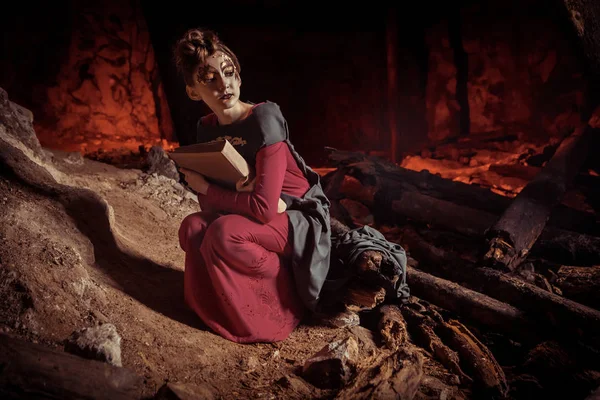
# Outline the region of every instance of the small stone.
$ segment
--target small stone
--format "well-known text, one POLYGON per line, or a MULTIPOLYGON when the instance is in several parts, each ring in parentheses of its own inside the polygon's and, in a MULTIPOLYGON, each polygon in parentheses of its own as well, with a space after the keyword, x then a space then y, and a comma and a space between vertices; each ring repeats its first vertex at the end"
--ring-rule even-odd
POLYGON ((358 354, 358 345, 356 341, 353 337, 347 337, 346 339, 333 342, 327 345, 305 362, 302 371, 303 378, 320 388, 339 388, 348 382, 355 372, 358 354))
POLYGON ((251 371, 256 369, 260 364, 258 358, 254 356, 250 356, 250 357, 242 359, 240 362, 240 365, 244 371, 251 371))
POLYGON ((341 312, 324 319, 324 323, 329 326, 335 328, 343 328, 352 326, 356 326, 360 324, 360 318, 358 314, 348 310, 346 310, 341 312))
POLYGON ((121 337, 117 332, 115 326, 107 323, 96 327, 86 328, 72 333, 65 343, 65 351, 77 355, 90 359, 107 362, 118 367, 122 367, 121 356, 121 347, 120 349, 121 337))

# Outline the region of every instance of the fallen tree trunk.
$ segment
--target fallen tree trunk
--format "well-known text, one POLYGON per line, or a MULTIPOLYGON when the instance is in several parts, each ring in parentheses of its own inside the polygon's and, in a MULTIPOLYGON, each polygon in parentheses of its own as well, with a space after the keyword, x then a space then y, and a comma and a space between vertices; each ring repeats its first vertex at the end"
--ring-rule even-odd
POLYGON ((386 295, 386 290, 383 288, 370 288, 362 286, 355 279, 355 283, 345 288, 345 293, 343 300, 346 309, 353 312, 357 312, 366 310, 370 310, 374 308, 378 305, 384 302, 386 295))
MULTIPOLYGON (((401 193, 399 198, 392 201, 390 214, 394 214, 420 222, 429 224, 470 236, 484 236, 489 228, 497 220, 497 216, 487 212, 457 205, 453 203, 414 192, 401 193)), ((600 264, 600 237, 586 235, 550 227, 546 227, 542 232, 537 241, 530 250, 531 255, 557 263, 582 266, 600 264)))
MULTIPOLYGON (((332 149, 329 157, 332 164, 339 169, 324 176, 324 181, 328 182, 335 173, 338 178, 337 184, 332 184, 331 190, 336 190, 337 196, 341 193, 347 194, 349 190, 339 189, 339 185, 345 185, 343 174, 351 176, 361 183, 363 190, 354 199, 368 205, 365 199, 372 198, 376 208, 390 209, 390 203, 404 193, 410 192, 417 193, 473 209, 485 211, 494 215, 499 215, 509 207, 513 199, 499 195, 487 189, 472 185, 443 178, 425 171, 419 172, 403 168, 384 159, 353 152, 332 149), (343 173, 338 172, 343 169, 343 173)), ((600 226, 597 222, 594 214, 573 209, 560 204, 553 209, 548 221, 548 226, 594 235, 600 234, 600 226)), ((390 217, 376 211, 375 215, 384 219, 390 217)), ((357 189, 359 185, 354 184, 352 188, 357 189)))
MULTIPOLYGON (((485 211, 460 205, 414 191, 401 192, 392 200, 384 204, 375 203, 373 191, 371 187, 362 186, 356 178, 347 175, 342 179, 343 172, 341 168, 338 177, 340 186, 335 189, 338 197, 343 195, 362 202, 373 211, 387 216, 388 221, 396 221, 400 219, 409 219, 466 235, 475 237, 479 236, 483 237, 488 229, 497 221, 498 216, 485 211)), ((582 234, 547 226, 542 232, 530 251, 531 255, 539 258, 543 258, 558 264, 584 266, 600 264, 600 237, 582 234)), ((349 220, 344 210, 332 209, 332 214, 343 220, 349 220)))
POLYGON ((394 305, 385 305, 379 308, 380 319, 377 325, 381 340, 385 347, 393 351, 397 350, 402 346, 409 341, 406 323, 398 306, 394 305))
MULTIPOLYGON (((507 391, 505 376, 491 352, 465 327, 457 321, 445 322, 439 313, 432 309, 436 306, 423 307, 413 296, 408 304, 400 309, 392 304, 383 304, 379 309, 380 318, 377 325, 382 342, 390 350, 402 353, 406 351, 407 327, 403 317, 404 313, 410 315, 414 324, 413 331, 420 332, 418 340, 436 358, 451 371, 457 374, 463 382, 473 383, 479 394, 504 396, 507 391), (437 330, 443 331, 450 348, 436 334, 437 330), (459 364, 465 365, 473 379, 463 372, 459 364), (419 307, 426 313, 437 316, 435 318, 419 313, 419 307)), ((516 308, 481 294, 407 266, 411 293, 477 323, 504 333, 508 332, 515 333, 521 338, 526 334, 533 332, 533 328, 516 308)), ((386 363, 363 370, 351 385, 343 390, 337 398, 364 398, 362 395, 357 397, 347 397, 349 388, 353 388, 372 396, 390 396, 404 398, 407 388, 413 383, 413 379, 420 379, 411 368, 404 367, 399 371, 397 365, 386 363), (368 377, 369 385, 365 386, 364 380, 368 377)), ((385 300, 385 290, 378 291, 360 286, 360 280, 353 280, 354 285, 346 288, 344 299, 351 299, 350 304, 359 304, 359 307, 346 304, 346 308, 356 312, 375 308, 385 300)), ((368 263, 369 268, 348 266, 356 271, 372 271, 381 265, 381 255, 377 256, 376 252, 371 251, 369 257, 364 259, 360 264, 368 263)), ((350 229, 333 216, 331 225, 333 235, 343 235, 350 229)), ((414 393, 414 389, 410 388, 410 393, 414 393)))
POLYGON ((600 309, 600 266, 588 267, 563 266, 558 270, 556 278, 552 283, 562 291, 563 295, 576 301, 594 308, 600 309))
POLYGON ((423 378, 423 357, 413 345, 412 349, 408 347, 389 353, 385 353, 373 360, 368 360, 369 365, 359 365, 357 376, 337 393, 335 398, 342 400, 383 399, 413 399, 423 378))
POLYGON ((116 367, 99 361, 89 360, 42 346, 0 334, 0 397, 8 399, 17 398, 45 398, 116 399, 138 399, 144 397, 143 379, 128 369, 116 367))
POLYGON ((453 312, 471 322, 476 323, 498 332, 510 334, 523 339, 531 340, 535 335, 536 328, 530 322, 522 311, 513 306, 473 290, 464 287, 458 284, 429 274, 414 268, 409 268, 407 278, 411 292, 415 296, 443 308, 453 312))
POLYGON ((535 257, 546 258, 557 263, 566 264, 577 266, 590 266, 600 264, 600 237, 585 235, 557 229, 553 229, 547 228, 540 236, 532 248, 530 254, 535 257))
POLYGON ((489 349, 482 343, 462 324, 455 320, 446 321, 436 310, 429 307, 423 307, 419 302, 409 304, 401 309, 402 314, 407 323, 407 327, 412 339, 420 346, 426 350, 447 369, 456 375, 462 384, 472 384, 473 394, 478 398, 504 398, 509 391, 504 372, 489 349))
POLYGON ((586 123, 563 141, 552 158, 535 178, 526 185, 504 212, 498 221, 491 226, 486 235, 488 247, 482 258, 483 263, 495 269, 513 271, 527 256, 531 248, 546 225, 551 212, 562 200, 563 195, 582 166, 587 156, 587 145, 594 130, 586 123))
POLYGON ((482 398, 505 398, 508 392, 508 386, 504 372, 489 349, 482 343, 462 324, 458 321, 454 320, 450 320, 442 325, 438 328, 441 337, 449 346, 457 351, 466 372, 474 379, 476 394, 482 398))
POLYGON ((527 317, 533 323, 538 323, 541 329, 554 329, 558 334, 563 333, 571 340, 578 338, 600 349, 600 311, 559 296, 493 269, 483 267, 477 268, 475 264, 464 260, 452 253, 441 250, 421 239, 417 233, 409 229, 404 229, 401 242, 414 257, 419 260, 421 270, 451 280, 471 289, 512 305, 527 313, 527 317))
MULTIPOLYGON (((413 267, 407 265, 407 281, 411 294, 453 312, 470 321, 500 332, 517 335, 522 339, 531 339, 534 334, 535 330, 519 309, 478 292, 469 289, 447 280, 429 274, 413 267)), ((385 302, 386 291, 380 286, 367 285, 367 281, 359 278, 350 280, 348 285, 340 287, 338 294, 330 294, 322 300, 329 303, 334 299, 340 299, 348 310, 356 312, 372 309, 385 302)), ((381 254, 371 251, 365 251, 366 257, 359 257, 357 266, 349 266, 356 271, 364 271, 369 270, 363 266, 368 264, 371 270, 381 267, 381 254)), ((351 229, 332 216, 332 231, 336 234, 343 234, 351 229)))

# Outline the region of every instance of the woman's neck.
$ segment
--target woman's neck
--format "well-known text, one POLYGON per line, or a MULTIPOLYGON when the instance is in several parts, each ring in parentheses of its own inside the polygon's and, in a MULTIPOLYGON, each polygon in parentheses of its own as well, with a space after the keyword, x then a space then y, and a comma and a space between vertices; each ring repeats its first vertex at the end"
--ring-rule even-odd
POLYGON ((225 125, 232 124, 236 122, 240 121, 246 118, 252 108, 252 105, 238 101, 235 106, 229 109, 222 110, 216 113, 218 120, 219 125, 225 125))

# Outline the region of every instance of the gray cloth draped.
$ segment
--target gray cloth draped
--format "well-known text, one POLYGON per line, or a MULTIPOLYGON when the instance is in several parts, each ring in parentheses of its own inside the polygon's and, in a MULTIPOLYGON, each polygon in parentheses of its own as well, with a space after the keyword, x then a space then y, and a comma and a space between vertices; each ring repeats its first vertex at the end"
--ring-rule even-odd
POLYGON ((383 258, 383 262, 393 266, 393 274, 400 277, 396 283, 396 296, 403 304, 410 296, 410 291, 406 281, 407 261, 405 250, 399 245, 388 241, 382 233, 371 227, 366 225, 362 227, 350 230, 343 235, 332 240, 332 245, 335 253, 345 265, 352 265, 361 253, 368 250, 374 250, 380 252, 383 258))
POLYGON ((254 113, 258 122, 265 146, 282 141, 286 143, 298 166, 308 180, 310 187, 302 198, 281 193, 282 200, 286 203, 290 224, 289 237, 293 248, 291 264, 297 291, 304 304, 312 311, 316 310, 320 294, 330 268, 331 236, 329 201, 325 195, 320 182, 320 175, 310 168, 295 149, 289 138, 288 125, 277 104, 267 101, 265 105, 256 108, 254 113))

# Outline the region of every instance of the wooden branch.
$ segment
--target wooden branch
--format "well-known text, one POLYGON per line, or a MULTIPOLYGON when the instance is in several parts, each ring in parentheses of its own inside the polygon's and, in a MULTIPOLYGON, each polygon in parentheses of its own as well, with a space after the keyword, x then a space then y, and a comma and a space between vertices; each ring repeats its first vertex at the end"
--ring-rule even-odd
POLYGON ((510 334, 521 339, 532 340, 536 331, 535 326, 530 323, 523 312, 515 307, 473 290, 464 287, 458 284, 426 273, 418 269, 409 268, 407 275, 407 281, 413 295, 452 312, 473 323, 479 324, 498 332, 510 334))
POLYGON ((488 228, 496 221, 497 217, 488 212, 467 207, 416 192, 406 192, 401 194, 396 199, 391 202, 391 207, 390 214, 399 216, 423 223, 429 224, 433 226, 451 230, 470 236, 483 236, 488 228))
POLYGON ((427 351, 449 371, 457 376, 461 384, 473 383, 473 379, 465 373, 460 365, 460 360, 457 352, 449 348, 436 333, 435 329, 439 324, 443 324, 443 320, 441 317, 434 319, 411 307, 402 307, 401 311, 408 324, 408 328, 412 341, 427 351))
MULTIPOLYGON (((390 215, 395 215, 410 219, 470 236, 484 236, 497 219, 495 215, 487 212, 459 205, 415 192, 400 193, 400 197, 392 201, 390 215)), ((546 227, 542 232, 538 240, 530 250, 531 255, 558 263, 573 265, 600 265, 600 237, 585 235, 550 227, 546 227)))
POLYGON ((563 295, 576 301, 594 308, 600 309, 600 266, 588 267, 563 266, 558 270, 556 279, 552 283, 562 291, 563 295))
POLYGON ((346 287, 343 301, 346 307, 350 311, 357 312, 359 311, 370 310, 374 308, 378 305, 384 302, 386 295, 386 290, 380 287, 374 288, 364 287, 360 285, 360 282, 357 282, 352 285, 346 287))
POLYGON ((397 350, 408 341, 408 336, 406 323, 398 306, 394 305, 384 305, 378 309, 381 317, 378 323, 379 332, 384 346, 391 350, 397 350))
POLYGON ((407 326, 412 339, 420 346, 426 350, 451 372, 457 375, 462 384, 472 384, 477 398, 505 398, 508 388, 504 372, 495 359, 494 355, 460 322, 453 320, 445 321, 443 317, 431 306, 426 307, 417 301, 402 307, 401 312, 408 324, 407 326))
MULTIPOLYGON (((455 313, 472 321, 500 332, 514 334, 522 338, 530 336, 536 330, 529 323, 520 310, 512 306, 480 293, 466 288, 455 283, 426 273, 413 267, 407 266, 407 281, 412 294, 455 313)), ((365 285, 363 281, 359 280, 352 283, 340 292, 348 309, 355 312, 374 308, 385 301, 385 290, 379 287, 373 289, 365 285)), ((331 222, 332 230, 339 234, 346 232, 349 228, 332 216, 331 222)), ((380 260, 376 255, 372 255, 371 259, 380 260)))
MULTIPOLYGON (((475 388, 481 393, 493 396, 504 396, 507 391, 506 378, 490 351, 469 332, 467 328, 457 322, 447 325, 439 314, 435 319, 429 317, 415 318, 419 313, 409 305, 400 309, 394 305, 384 305, 379 310, 381 316, 378 325, 382 341, 387 348, 396 351, 403 349, 407 339, 407 327, 403 316, 406 312, 412 319, 413 323, 410 327, 418 342, 427 349, 450 370, 458 375, 463 382, 476 382, 475 388), (435 333, 436 329, 444 329, 447 339, 454 348, 449 348, 435 333), (466 365, 473 379, 461 369, 461 364, 466 365)), ((463 288, 457 284, 440 279, 410 268, 407 274, 412 293, 419 293, 434 299, 458 314, 466 313, 480 323, 500 327, 503 332, 519 326, 521 332, 529 332, 528 324, 517 309, 481 294, 463 288)), ((346 293, 346 298, 351 298, 353 304, 358 304, 356 311, 371 309, 380 304, 373 291, 359 285, 346 293)), ((391 395, 401 387, 409 385, 414 378, 414 371, 402 369, 405 377, 396 381, 403 384, 396 389, 386 376, 395 372, 387 371, 376 391, 367 390, 371 396, 391 395)), ((333 217, 332 224, 335 232, 342 233, 347 232, 347 228, 333 217)), ((356 381, 361 382, 360 393, 368 389, 363 386, 364 375, 359 375, 356 381)), ((368 369, 378 380, 382 375, 380 367, 375 371, 368 369)), ((385 290, 380 297, 381 301, 385 300, 385 290)), ((350 387, 357 387, 356 382, 350 387)))
POLYGON ((517 307, 526 313, 531 322, 538 324, 540 329, 551 329, 558 334, 563 333, 571 340, 579 338, 600 349, 600 311, 591 308, 549 292, 496 270, 482 267, 478 268, 472 263, 461 259, 455 254, 444 251, 422 240, 417 233, 409 229, 403 229, 401 243, 414 258, 418 259, 420 270, 457 282, 466 287, 517 307))
POLYGON ((600 264, 600 237, 596 236, 590 236, 562 230, 549 228, 544 230, 531 250, 530 254, 535 257, 548 259, 556 263, 578 266, 590 266, 600 264))
POLYGON ((116 367, 100 361, 88 360, 83 358, 11 337, 0 333, 0 397, 8 399, 17 398, 65 398, 130 400, 142 398, 145 394, 143 388, 143 379, 127 369, 116 367))
MULTIPOLYGON (((343 194, 370 207, 368 199, 373 197, 375 215, 389 221, 390 216, 385 214, 385 210, 389 210, 391 201, 398 199, 404 193, 416 193, 472 209, 488 212, 493 215, 499 216, 510 206, 513 199, 497 194, 488 189, 442 178, 426 171, 419 172, 403 168, 384 159, 372 156, 367 156, 361 153, 333 150, 329 155, 331 162, 346 174, 358 180, 362 185, 363 190, 353 195, 351 190, 343 190, 344 186, 351 187, 356 190, 360 187, 354 183, 346 182, 338 174, 338 195, 343 194)), ((548 221, 548 226, 593 235, 600 235, 600 226, 597 222, 594 214, 573 209, 560 204, 553 209, 548 221)))
POLYGON ((442 324, 438 329, 445 343, 449 343, 450 347, 457 351, 465 370, 473 379, 477 396, 483 398, 505 398, 508 392, 508 386, 504 372, 489 349, 482 343, 462 324, 459 321, 451 320, 446 323, 442 324))
POLYGON ((563 195, 583 164, 587 156, 587 145, 594 130, 587 123, 576 129, 574 133, 563 141, 552 158, 535 178, 526 185, 499 219, 487 232, 488 247, 482 259, 485 264, 496 269, 512 271, 525 259, 547 223, 550 213, 562 200, 563 195))
POLYGON ((423 378, 423 356, 413 347, 407 347, 391 353, 384 352, 374 360, 366 360, 367 365, 361 365, 357 368, 359 372, 352 381, 336 394, 335 398, 341 400, 394 399, 413 399, 423 378))

